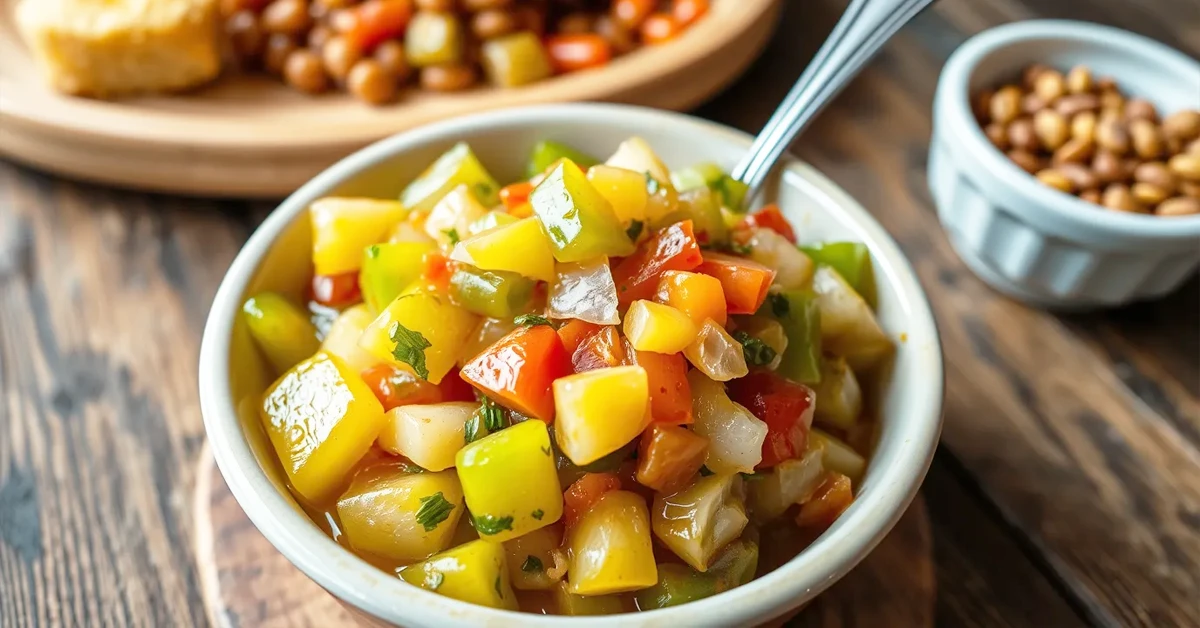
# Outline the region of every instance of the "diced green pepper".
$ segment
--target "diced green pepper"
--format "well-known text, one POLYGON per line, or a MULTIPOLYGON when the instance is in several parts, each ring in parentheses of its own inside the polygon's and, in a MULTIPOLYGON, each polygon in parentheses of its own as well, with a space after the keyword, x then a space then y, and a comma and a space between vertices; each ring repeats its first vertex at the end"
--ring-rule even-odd
POLYGON ((802 251, 818 264, 822 264, 832 267, 873 309, 876 304, 876 289, 872 264, 869 250, 865 244, 857 242, 824 242, 800 247, 802 251))
POLYGON ((807 290, 800 290, 770 294, 758 313, 768 314, 779 320, 788 339, 787 346, 776 372, 789 379, 808 384, 814 384, 820 381, 821 340, 820 329, 820 311, 814 294, 807 290))
POLYGON ((564 159, 531 193, 530 202, 544 232, 550 241, 555 259, 560 262, 576 262, 601 256, 623 257, 633 253, 635 247, 609 203, 588 181, 584 172, 574 162, 564 159))
POLYGON ((758 562, 759 548, 757 543, 744 539, 738 539, 727 545, 715 559, 707 572, 701 573, 686 565, 671 563, 658 565, 659 582, 652 587, 638 591, 635 597, 639 609, 643 611, 674 606, 712 596, 749 582, 754 577, 758 562))
POLYGON ((711 246, 719 246, 725 244, 728 240, 728 229, 726 225, 715 193, 705 187, 699 187, 679 193, 679 209, 685 215, 679 219, 692 219, 695 233, 702 243, 711 246))
POLYGON ((588 596, 573 594, 567 590, 567 584, 564 580, 554 587, 554 598, 559 614, 571 616, 588 616, 617 614, 625 612, 620 596, 615 594, 588 596))
POLYGON ((277 293, 268 292, 255 295, 243 304, 243 317, 249 327, 251 334, 277 374, 281 374, 300 362, 312 356, 320 347, 317 331, 306 313, 277 293))
POLYGON ((400 201, 408 210, 429 211, 449 191, 462 184, 466 184, 478 201, 486 207, 493 207, 499 203, 499 184, 487 171, 466 143, 460 142, 442 155, 403 190, 400 196, 400 201))
POLYGON ((363 262, 359 277, 359 284, 363 299, 372 312, 378 313, 385 307, 421 274, 423 257, 437 247, 431 242, 400 242, 375 244, 365 249, 363 262))
POLYGON ((746 184, 733 178, 723 171, 715 164, 705 162, 671 173, 671 182, 677 190, 681 192, 692 189, 706 187, 719 195, 722 205, 731 210, 741 213, 745 211, 743 204, 748 188, 746 184))
POLYGON ((523 31, 487 40, 483 44, 481 50, 482 64, 490 82, 501 87, 514 87, 529 84, 549 77, 553 72, 548 56, 539 38, 533 32, 523 31))
POLYGON ((560 159, 568 159, 576 164, 581 168, 588 168, 599 163, 600 160, 564 144, 550 140, 544 140, 535 144, 530 156, 525 175, 529 178, 542 174, 560 159))
POLYGON ((431 11, 418 11, 413 16, 407 27, 404 39, 406 60, 412 67, 424 67, 432 65, 458 63, 462 57, 464 38, 460 20, 454 14, 431 11))
POLYGON ((536 282, 516 273, 501 271, 487 271, 462 263, 450 278, 450 294, 455 303, 471 312, 494 318, 510 318, 525 311, 525 306, 529 303, 536 282))

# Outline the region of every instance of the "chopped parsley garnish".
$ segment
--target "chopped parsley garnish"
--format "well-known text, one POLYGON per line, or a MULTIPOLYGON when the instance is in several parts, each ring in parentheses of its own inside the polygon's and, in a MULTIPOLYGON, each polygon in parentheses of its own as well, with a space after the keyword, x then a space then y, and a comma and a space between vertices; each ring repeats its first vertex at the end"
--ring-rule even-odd
POLYGON ((742 472, 740 474, 744 481, 757 481, 761 480, 765 478, 765 474, 755 473, 746 473, 742 472))
POLYGON ((396 321, 389 330, 389 338, 397 344, 391 353, 395 359, 411 366, 416 375, 424 379, 428 379, 429 374, 426 364, 425 350, 433 345, 420 333, 410 330, 396 321))
POLYGON ((473 517, 474 526, 481 535, 490 536, 497 534, 503 531, 512 531, 513 516, 499 517, 485 514, 473 517))
POLYGON ((497 575, 495 580, 494 587, 499 597, 503 600, 503 595, 501 585, 501 576, 497 575))
POLYGON ((644 228, 644 222, 639 220, 633 220, 630 226, 626 231, 627 235, 631 241, 636 242, 640 236, 644 228))
POLYGON ((450 229, 442 231, 447 237, 451 245, 459 243, 461 239, 456 228, 452 228, 450 229))
POLYGON ((367 248, 366 255, 369 259, 374 259, 378 257, 380 253, 380 249, 378 245, 372 245, 367 248))
POLYGON ((537 509, 532 512, 531 515, 534 519, 538 520, 542 519, 544 515, 544 511, 541 509, 537 509))
POLYGON ((542 447, 541 449, 547 456, 551 456, 552 455, 550 447, 542 447))
POLYGON ((431 496, 420 498, 420 505, 416 514, 416 521, 428 532, 434 530, 439 524, 447 519, 455 506, 446 500, 442 492, 438 492, 431 496))
POLYGON ((514 324, 521 326, 530 327, 540 325, 551 325, 550 320, 542 316, 533 314, 523 314, 514 318, 514 324))
POLYGON ((702 466, 699 472, 701 476, 705 477, 714 475, 714 472, 706 466, 702 466))
POLYGON ((521 570, 528 573, 535 573, 543 571, 544 567, 542 561, 538 558, 532 555, 527 555, 526 559, 521 566, 521 570))
POLYGON ((471 416, 465 423, 464 430, 464 440, 465 444, 469 444, 481 438, 479 432, 483 424, 481 415, 477 413, 471 416))
POLYGON ((742 344, 744 356, 747 363, 754 366, 764 366, 769 364, 776 358, 777 352, 761 340, 741 330, 737 330, 732 334, 733 338, 742 344))
POLYGON ((786 297, 777 293, 768 294, 768 300, 773 314, 778 318, 788 317, 790 311, 790 303, 786 297))
POLYGON ((729 246, 731 251, 742 256, 748 256, 753 252, 753 248, 748 244, 742 244, 735 241, 731 241, 729 246))
POLYGON ((474 415, 481 418, 483 426, 488 430, 488 433, 493 433, 506 427, 506 417, 503 409, 489 398, 485 397, 481 400, 481 405, 474 415))
POLYGON ((397 464, 403 473, 409 473, 413 474, 420 473, 425 473, 425 469, 407 460, 402 460, 397 464))
POLYGON ((493 189, 491 185, 487 183, 477 183, 474 187, 474 193, 477 199, 484 203, 489 200, 492 193, 493 193, 493 189))
POLYGON ((661 185, 647 170, 645 173, 647 191, 651 196, 660 192, 661 185))
POLYGON ((428 589, 434 591, 438 590, 444 581, 445 577, 443 573, 438 571, 432 571, 426 574, 425 584, 428 589))

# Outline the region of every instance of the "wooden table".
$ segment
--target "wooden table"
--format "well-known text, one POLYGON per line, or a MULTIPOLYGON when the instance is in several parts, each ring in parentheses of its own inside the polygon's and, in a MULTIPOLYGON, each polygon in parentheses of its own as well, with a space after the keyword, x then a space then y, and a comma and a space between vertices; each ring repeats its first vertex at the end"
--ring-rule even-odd
MULTIPOLYGON (((874 212, 909 254, 933 303, 943 337, 948 374, 944 441, 923 489, 932 524, 937 592, 934 619, 946 626, 1200 625, 1200 286, 1195 278, 1167 299, 1104 313, 1060 316, 1025 308, 990 291, 957 260, 936 220, 925 177, 930 105, 938 71, 948 54, 971 33, 1002 22, 1033 17, 1074 17, 1120 25, 1200 56, 1200 5, 1184 0, 946 0, 905 30, 795 147, 795 152, 840 183, 874 212)), ((197 396, 196 365, 201 326, 222 273, 270 204, 184 199, 121 191, 60 180, 0 162, 0 569, 0 625, 185 625, 206 623, 194 552, 190 494, 204 437, 197 396)), ((697 113, 753 132, 759 128, 836 19, 840 2, 792 2, 767 53, 739 83, 697 113)), ((820 598, 807 624, 840 625, 845 604, 870 605, 872 599, 820 598)))

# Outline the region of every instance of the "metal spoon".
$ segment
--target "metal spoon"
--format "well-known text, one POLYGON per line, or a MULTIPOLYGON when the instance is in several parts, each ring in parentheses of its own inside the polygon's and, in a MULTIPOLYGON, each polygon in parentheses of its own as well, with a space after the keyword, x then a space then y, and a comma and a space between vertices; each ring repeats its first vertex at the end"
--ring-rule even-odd
POLYGON ((750 150, 731 175, 749 186, 748 200, 758 193, 771 170, 793 140, 844 87, 896 32, 934 0, 851 0, 848 8, 814 58, 756 138, 750 150))

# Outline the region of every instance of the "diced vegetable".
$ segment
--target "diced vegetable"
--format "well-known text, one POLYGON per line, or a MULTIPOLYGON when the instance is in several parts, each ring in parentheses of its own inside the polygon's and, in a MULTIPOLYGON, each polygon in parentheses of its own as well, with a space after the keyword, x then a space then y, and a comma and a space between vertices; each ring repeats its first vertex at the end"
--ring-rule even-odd
POLYGON ((396 224, 389 234, 386 241, 388 243, 413 243, 434 244, 433 240, 423 230, 424 218, 424 212, 411 212, 407 219, 396 224))
POLYGON ((766 229, 756 229, 749 241, 750 251, 749 257, 754 261, 776 271, 774 285, 783 290, 794 290, 808 288, 811 284, 815 266, 810 259, 790 242, 774 231, 766 229))
POLYGON ((764 229, 769 230, 781 236, 794 246, 798 240, 791 225, 783 215, 778 206, 774 204, 770 204, 746 217, 739 226, 740 229, 760 230, 764 229))
POLYGON ((547 51, 556 72, 568 72, 603 66, 609 62, 612 56, 612 46, 606 38, 598 34, 590 33, 570 33, 550 36, 546 38, 547 51))
POLYGON ((810 500, 804 503, 796 519, 797 525, 806 528, 813 528, 822 530, 828 527, 849 507, 853 500, 852 482, 847 476, 834 472, 828 472, 825 476, 810 500))
POLYGON ((774 358, 765 365, 770 370, 776 370, 780 365, 788 345, 788 339, 783 326, 778 320, 765 316, 753 316, 738 319, 738 330, 734 335, 745 347, 746 343, 739 335, 744 334, 759 341, 775 353, 774 358))
POLYGON ((624 330, 633 347, 639 351, 675 354, 689 346, 695 341, 699 330, 687 314, 671 306, 639 299, 631 304, 624 320, 624 330))
POLYGON ((502 226, 509 225, 515 223, 520 219, 512 214, 504 211, 496 210, 492 210, 487 212, 484 216, 473 222, 468 227, 466 233, 462 234, 464 239, 490 230, 502 226))
POLYGON ((640 366, 620 366, 599 369, 558 378, 553 383, 553 395, 556 412, 555 436, 560 449, 577 465, 588 464, 622 447, 643 431, 650 420, 647 372, 640 366))
POLYGON ((555 279, 553 254, 549 242, 542 233, 539 223, 535 218, 531 217, 472 236, 456 245, 451 255, 451 259, 486 270, 515 272, 527 277, 549 282, 555 279))
POLYGON ((744 376, 749 372, 742 345, 731 336, 723 326, 708 318, 700 329, 694 341, 682 351, 694 367, 710 378, 717 381, 727 381, 744 376))
POLYGON ((443 400, 439 387, 424 380, 408 370, 401 370, 389 364, 380 364, 362 371, 362 378, 382 404, 386 412, 403 405, 439 403, 443 400))
POLYGON ((742 206, 748 189, 746 184, 731 177, 714 164, 710 163, 703 163, 671 173, 671 179, 674 186, 680 192, 697 188, 707 188, 718 194, 722 205, 736 212, 744 211, 742 206))
POLYGON ((498 543, 515 538, 558 521, 563 513, 563 500, 546 425, 539 421, 526 421, 507 428, 467 445, 457 453, 456 466, 468 507, 474 518, 475 527, 482 539, 498 543))
POLYGON ((620 144, 615 152, 605 163, 606 165, 647 174, 657 181, 659 185, 672 187, 670 172, 662 161, 654 152, 650 145, 643 139, 639 137, 631 137, 620 144))
POLYGON ((526 170, 526 177, 531 178, 544 173, 560 160, 565 159, 572 161, 582 168, 587 168, 599 163, 599 159, 577 150, 564 144, 550 140, 538 141, 532 149, 526 170))
POLYGON ((317 351, 321 344, 317 337, 317 331, 307 314, 294 305, 284 297, 276 293, 266 292, 252 297, 243 304, 243 319, 249 328, 251 334, 276 373, 282 373, 317 351))
MULTIPOLYGON (((413 15, 412 1, 408 0, 367 0, 356 6, 346 8, 351 19, 346 20, 348 27, 342 34, 350 43, 355 50, 366 51, 371 50, 384 41, 397 37, 403 34, 413 15)), ((267 2, 256 2, 259 8, 267 2)))
POLYGON ((396 297, 366 329, 360 341, 360 346, 378 358, 400 368, 408 369, 432 383, 438 384, 454 365, 461 349, 477 322, 477 317, 449 302, 447 298, 421 290, 396 297))
POLYGON ((423 67, 442 64, 452 64, 461 60, 463 54, 464 36, 459 19, 454 14, 431 11, 418 11, 413 15, 403 39, 405 47, 405 58, 411 67, 423 67))
POLYGON ((602 164, 593 166, 587 172, 588 179, 599 193, 608 200, 622 225, 627 228, 635 221, 645 224, 648 199, 645 173, 602 164))
POLYGON ((441 471, 454 466, 456 453, 465 445, 464 426, 478 407, 479 403, 463 402, 450 402, 427 405, 407 405, 398 407, 387 412, 385 426, 379 436, 378 443, 384 450, 407 458, 424 469, 432 471, 441 471))
POLYGON ((563 534, 562 525, 554 524, 534 531, 503 543, 512 586, 518 590, 551 590, 558 582, 547 574, 547 570, 555 564, 551 553, 561 545, 563 534))
POLYGON ((462 491, 457 476, 451 471, 436 473, 407 473, 397 464, 375 464, 358 474, 349 488, 336 503, 342 530, 353 548, 386 558, 403 561, 422 560, 448 547, 464 509, 462 491))
POLYGON ((424 256, 435 248, 434 243, 426 242, 381 243, 369 246, 365 250, 359 281, 362 296, 371 312, 378 313, 406 288, 420 277, 424 256))
POLYGON ((620 480, 615 474, 606 472, 585 472, 580 478, 572 483, 563 494, 564 508, 563 523, 568 528, 572 527, 586 513, 596 504, 605 493, 621 489, 622 485, 620 480))
POLYGON ((523 31, 485 40, 482 46, 480 59, 491 84, 506 87, 514 87, 536 82, 550 76, 553 71, 545 49, 537 35, 529 31, 523 31))
POLYGON ((663 493, 672 493, 686 486, 699 471, 707 456, 708 439, 689 430, 678 426, 654 424, 650 426, 641 439, 638 452, 637 482, 663 493))
POLYGON ((312 300, 322 305, 333 307, 340 307, 354 303, 360 300, 361 296, 359 288, 359 272, 356 270, 333 275, 314 275, 310 286, 312 300))
POLYGON ((807 291, 789 291, 770 297, 764 310, 769 311, 781 324, 787 337, 787 348, 776 371, 786 378, 803 383, 814 384, 821 380, 820 365, 822 346, 822 334, 823 320, 816 299, 812 293, 807 291))
POLYGON ((444 294, 448 291, 450 278, 455 270, 456 264, 447 257, 439 250, 433 250, 426 254, 423 261, 422 273, 417 282, 405 289, 403 294, 417 291, 422 289, 428 292, 439 294, 444 294))
POLYGON ((620 596, 616 594, 604 595, 577 595, 569 592, 569 585, 565 582, 561 582, 554 589, 554 596, 555 608, 559 614, 569 616, 598 616, 622 613, 626 610, 620 596))
POLYGON ((796 458, 804 452, 812 422, 816 398, 812 390, 769 371, 759 371, 729 383, 729 396, 767 424, 768 432, 763 445, 761 461, 757 468, 772 467, 785 460, 796 458))
POLYGON ((875 306, 875 282, 869 249, 865 244, 857 242, 826 242, 803 246, 801 250, 816 263, 830 266, 870 305, 875 306))
POLYGON ((712 252, 705 252, 703 262, 695 271, 716 278, 722 287, 729 314, 752 314, 760 308, 765 300, 769 289, 776 275, 775 270, 751 260, 712 252))
MULTIPOLYGON (((529 195, 533 189, 533 184, 527 181, 523 181, 508 185, 502 188, 499 193, 499 197, 502 204, 508 209, 519 206, 527 202, 529 195)), ((504 215, 510 215, 505 212, 497 212, 504 215)))
POLYGON ((477 401, 475 390, 469 383, 462 379, 460 371, 456 369, 452 369, 437 385, 443 401, 469 401, 473 402, 477 401))
POLYGON ((555 259, 560 262, 577 262, 600 256, 625 256, 634 252, 634 247, 608 201, 589 183, 583 171, 573 162, 564 159, 530 194, 530 202, 546 236, 550 241, 555 259))
POLYGON ((449 191, 435 204, 425 221, 424 231, 441 246, 447 248, 457 243, 467 236, 471 225, 488 214, 488 210, 476 199, 475 195, 466 184, 460 184, 449 191))
MULTIPOLYGON (((363 303, 344 310, 331 325, 321 345, 321 350, 341 358, 352 371, 361 373, 379 362, 376 358, 358 346, 358 341, 362 333, 375 317, 363 303)), ((295 337, 289 337, 289 343, 297 342, 295 337)))
POLYGON ((713 192, 706 188, 696 188, 683 192, 679 192, 677 209, 671 215, 680 216, 684 219, 692 220, 698 241, 707 245, 723 245, 729 241, 729 231, 725 223, 721 210, 719 199, 713 192))
POLYGON ((850 429, 856 425, 862 412, 862 393, 856 377, 843 359, 837 358, 822 359, 821 368, 821 381, 814 389, 820 402, 817 406, 815 419, 818 423, 841 429, 850 429))
POLYGON ((584 338, 572 355, 571 359, 574 370, 577 373, 603 368, 627 365, 631 363, 626 351, 625 344, 619 336, 614 326, 603 326, 584 338))
POLYGON ((580 262, 557 264, 556 276, 549 293, 549 317, 559 319, 577 319, 597 324, 616 325, 621 322, 618 313, 618 294, 607 259, 602 257, 580 262))
POLYGON ((759 547, 757 543, 744 539, 738 539, 728 544, 715 559, 707 572, 701 573, 688 566, 676 563, 659 564, 659 581, 655 586, 639 591, 636 595, 637 606, 642 611, 673 606, 712 596, 749 582, 753 578, 758 563, 759 547))
POLYGON ((814 440, 814 445, 820 445, 824 450, 824 464, 826 469, 847 476, 854 482, 861 481, 867 463, 861 455, 840 439, 814 427, 810 433, 810 439, 814 440))
POLYGON ((655 536, 689 565, 700 572, 705 572, 720 549, 740 535, 748 523, 744 502, 742 479, 738 474, 718 475, 697 478, 693 484, 680 492, 669 495, 658 494, 654 503, 652 525, 655 536))
POLYGON ((505 318, 483 318, 469 336, 461 351, 458 363, 462 367, 517 327, 510 316, 505 318))
POLYGON ((821 266, 816 270, 813 280, 813 288, 817 295, 816 301, 821 313, 821 338, 824 351, 844 358, 856 372, 871 367, 892 351, 892 342, 880 327, 870 307, 835 270, 827 266, 821 266))
POLYGON ((290 369, 265 392, 260 410, 266 432, 293 488, 308 501, 319 502, 333 495, 346 479, 351 469, 372 445, 383 426, 383 409, 366 384, 338 358, 319 352, 290 369))
POLYGON ((550 325, 519 326, 462 367, 461 375, 465 380, 499 403, 547 423, 555 418, 555 404, 551 392, 551 383, 572 372, 570 360, 557 333, 550 325))
POLYGON ((749 494, 749 502, 755 520, 763 524, 783 515, 786 510, 794 504, 803 503, 813 494, 819 485, 825 472, 823 464, 824 446, 811 444, 800 458, 783 461, 769 471, 756 473, 757 480, 747 483, 749 494))
POLYGON ((661 274, 654 301, 676 308, 689 316, 698 328, 703 325, 706 319, 711 319, 723 327, 727 321, 726 303, 722 286, 718 280, 708 275, 684 271, 667 271, 661 274))
POLYGON ((687 377, 693 393, 694 432, 710 440, 705 466, 717 474, 752 473, 762 459, 762 448, 768 432, 768 426, 744 407, 730 400, 721 384, 713 381, 698 371, 690 371, 687 377))
POLYGON ((411 211, 429 212, 446 193, 460 185, 466 184, 478 201, 486 207, 495 206, 498 202, 498 191, 500 186, 479 161, 466 143, 460 142, 443 154, 416 179, 407 186, 400 195, 400 200, 404 207, 411 211))
POLYGON ((568 579, 568 592, 580 595, 601 595, 634 590, 654 585, 657 581, 657 571, 652 548, 650 520, 645 501, 635 493, 623 491, 607 492, 574 526, 567 531, 567 545, 569 558, 568 579))
POLYGON ((666 354, 653 352, 635 351, 634 362, 644 368, 647 374, 651 407, 651 418, 654 423, 673 425, 689 424, 693 422, 691 389, 687 379, 688 366, 685 358, 680 353, 666 354))
POLYGON ((612 271, 617 286, 620 303, 624 307, 635 300, 652 298, 662 273, 669 270, 692 270, 701 264, 702 258, 690 221, 683 221, 660 230, 639 245, 635 252, 622 260, 612 271))
POLYGON ((572 319, 565 322, 557 331, 563 344, 564 348, 569 355, 573 355, 591 336, 602 330, 604 326, 576 319, 572 319))
POLYGON ((367 246, 383 241, 391 228, 405 216, 406 210, 404 206, 394 201, 360 198, 327 197, 315 201, 310 207, 309 213, 313 232, 313 258, 315 274, 329 276, 358 270, 363 262, 363 251, 367 246))
POLYGON ((511 586, 503 546, 499 544, 480 539, 451 549, 436 555, 425 561, 399 569, 398 575, 408 583, 457 600, 500 609, 517 610, 518 602, 511 586))
POLYGON ((462 263, 455 271, 450 280, 450 295, 454 302, 470 312, 493 318, 510 318, 526 310, 534 291, 535 281, 513 272, 483 270, 462 263))

